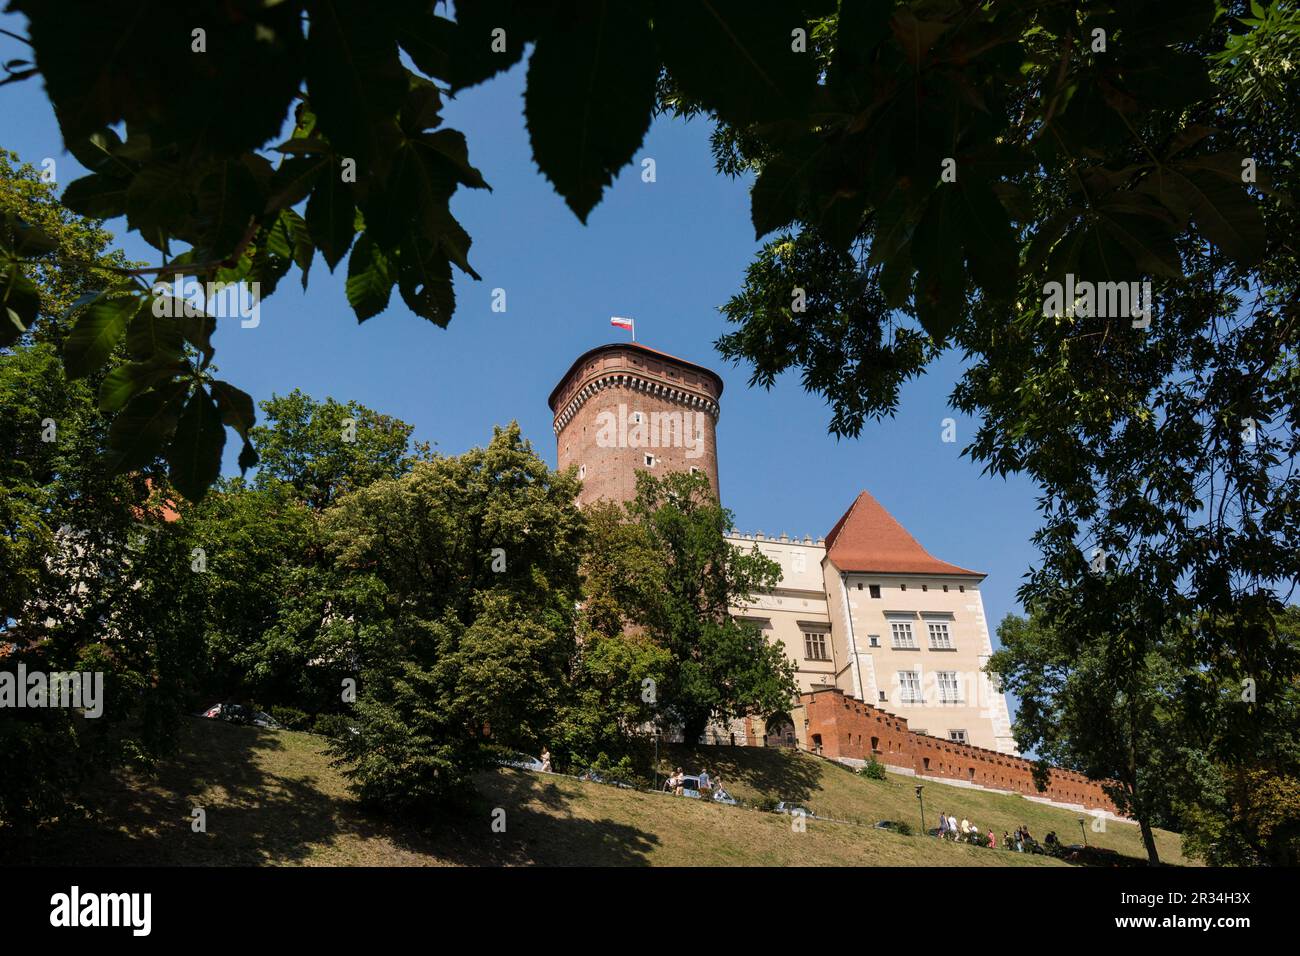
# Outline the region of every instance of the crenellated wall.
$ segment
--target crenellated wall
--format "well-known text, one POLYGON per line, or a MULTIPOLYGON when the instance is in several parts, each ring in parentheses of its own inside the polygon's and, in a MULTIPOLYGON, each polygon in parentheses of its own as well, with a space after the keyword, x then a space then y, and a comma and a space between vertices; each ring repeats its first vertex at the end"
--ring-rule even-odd
POLYGON ((1015 792, 1056 802, 1116 813, 1116 808, 1099 783, 1073 771, 1051 769, 1047 790, 1038 790, 1033 780, 1033 761, 979 747, 950 741, 910 731, 906 719, 864 703, 833 687, 800 694, 800 708, 806 725, 800 739, 808 748, 832 759, 875 760, 888 766, 931 778, 952 780, 987 789, 1015 792))

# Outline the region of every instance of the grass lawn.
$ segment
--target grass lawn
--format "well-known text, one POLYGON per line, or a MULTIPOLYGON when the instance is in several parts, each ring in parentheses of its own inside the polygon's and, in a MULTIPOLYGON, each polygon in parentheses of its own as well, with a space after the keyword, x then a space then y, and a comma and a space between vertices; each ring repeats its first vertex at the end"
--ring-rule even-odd
MULTIPOLYGON (((57 822, 31 838, 0 831, 0 860, 6 863, 238 865, 829 865, 1062 866, 1058 860, 947 844, 855 826, 808 819, 806 832, 793 832, 788 817, 507 769, 480 774, 475 804, 417 829, 375 818, 361 811, 324 755, 324 739, 306 734, 233 726, 207 719, 188 723, 180 754, 151 775, 121 774, 106 778, 88 796, 89 815, 57 822), (191 810, 205 808, 207 832, 193 833, 191 810), (505 809, 506 833, 494 833, 491 824, 495 808, 505 809)), ((668 757, 695 768, 701 760, 720 771, 733 794, 794 799, 818 813, 849 819, 915 821, 916 802, 906 778, 870 782, 808 755, 740 748, 700 748, 696 757, 679 750, 668 757)), ((927 813, 932 813, 929 795, 977 821, 1010 828, 1023 821, 1039 836, 1054 827, 1063 834, 1075 816, 1020 799, 927 784, 927 813)), ((1132 854, 1141 850, 1135 827, 1111 825, 1106 834, 1088 834, 1092 841, 1132 854)), ((1180 863, 1175 835, 1161 833, 1161 850, 1180 863)))

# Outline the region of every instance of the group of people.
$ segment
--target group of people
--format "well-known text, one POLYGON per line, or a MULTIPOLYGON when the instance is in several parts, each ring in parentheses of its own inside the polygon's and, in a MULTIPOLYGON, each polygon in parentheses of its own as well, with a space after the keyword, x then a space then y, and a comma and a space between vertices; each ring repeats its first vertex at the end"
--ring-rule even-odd
MULTIPOLYGON (((994 848, 1000 845, 1007 850, 1019 852, 1044 853, 1043 849, 1032 836, 1027 825, 1021 825, 1012 833, 1005 831, 999 841, 992 829, 987 829, 982 832, 978 826, 965 818, 958 821, 955 815, 940 812, 939 838, 994 848)), ((1054 831, 1049 833, 1045 839, 1048 849, 1052 850, 1061 846, 1054 831)))
MULTIPOLYGON (((707 795, 716 790, 722 790, 721 781, 718 777, 711 775, 707 769, 703 769, 698 775, 698 790, 702 795, 707 795)), ((679 796, 684 795, 686 776, 681 767, 677 767, 672 775, 665 780, 664 790, 679 796)))

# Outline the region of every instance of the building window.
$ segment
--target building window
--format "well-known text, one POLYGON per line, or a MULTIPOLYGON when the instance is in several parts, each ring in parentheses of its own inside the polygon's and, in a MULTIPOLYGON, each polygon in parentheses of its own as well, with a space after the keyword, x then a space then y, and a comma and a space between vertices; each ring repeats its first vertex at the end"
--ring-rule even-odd
POLYGON ((936 675, 939 692, 940 703, 952 703, 961 702, 960 685, 956 672, 946 671, 938 671, 936 675))
POLYGON ((948 735, 949 740, 956 743, 965 744, 969 743, 968 738, 967 731, 963 729, 958 729, 954 730, 949 730, 948 735))
POLYGON ((949 586, 947 585, 943 585, 943 590, 946 594, 949 590, 949 586))
POLYGON ((959 590, 962 594, 963 593, 965 592, 965 588, 963 584, 959 586, 959 590))
POLYGON ((690 474, 695 474, 699 472, 699 469, 695 466, 690 466, 690 474))
POLYGON ((901 704, 922 703, 920 673, 916 671, 900 671, 898 675, 901 693, 900 698, 901 704))
POLYGON ((826 643, 826 634, 822 632, 803 632, 807 660, 824 661, 829 660, 826 643))
POLYGON ((917 647, 910 621, 892 621, 891 625, 892 642, 894 649, 913 649, 917 647))
POLYGON ((578 475, 579 479, 585 479, 585 464, 580 465, 578 475))
MULTIPOLYGON (((876 584, 871 584, 869 590, 871 599, 879 599, 881 596, 881 591, 880 586, 876 584)), ((858 588, 862 588, 860 584, 858 588)))
POLYGON ((860 582, 857 583, 857 588, 858 590, 862 590, 864 585, 860 582))
POLYGON ((923 592, 928 592, 928 585, 924 584, 921 587, 923 592))
POLYGON ((872 647, 880 647, 879 639, 879 635, 871 634, 873 635, 868 635, 869 645, 872 647))
POLYGON ((901 591, 905 591, 908 589, 907 588, 906 584, 900 584, 900 589, 901 591))
POLYGON ((632 412, 630 416, 630 422, 633 424, 642 424, 642 413, 638 411, 636 412, 632 412))
POLYGON ((647 467, 654 467, 656 459, 654 455, 650 454, 646 454, 644 457, 645 465, 647 467))
POLYGON ((883 691, 878 691, 878 697, 880 702, 887 702, 887 694, 883 691))
POLYGON ((930 648, 936 650, 949 650, 953 647, 947 623, 943 622, 928 622, 928 627, 930 648))

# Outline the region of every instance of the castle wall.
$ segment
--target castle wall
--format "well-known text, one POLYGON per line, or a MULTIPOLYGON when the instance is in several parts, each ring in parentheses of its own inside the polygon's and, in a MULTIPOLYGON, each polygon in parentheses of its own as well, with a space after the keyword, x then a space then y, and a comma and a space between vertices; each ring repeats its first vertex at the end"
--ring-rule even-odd
POLYGON ((907 719, 854 699, 835 688, 802 693, 797 721, 803 722, 800 737, 807 737, 809 748, 835 760, 865 761, 873 758, 891 768, 929 778, 1017 793, 1092 810, 1117 811, 1112 800, 1104 793, 1101 784, 1073 771, 1051 769, 1047 790, 1039 791, 1032 780, 1033 761, 973 745, 964 745, 910 730, 907 719))

